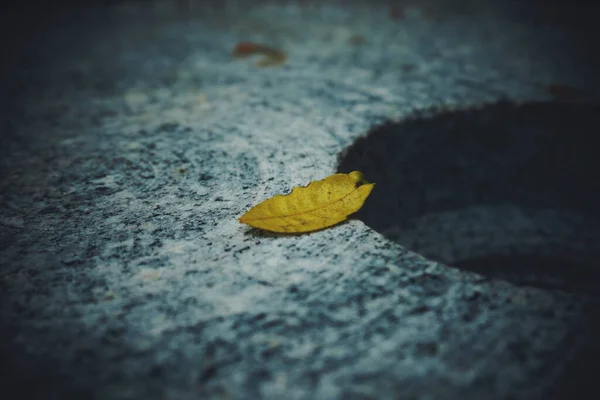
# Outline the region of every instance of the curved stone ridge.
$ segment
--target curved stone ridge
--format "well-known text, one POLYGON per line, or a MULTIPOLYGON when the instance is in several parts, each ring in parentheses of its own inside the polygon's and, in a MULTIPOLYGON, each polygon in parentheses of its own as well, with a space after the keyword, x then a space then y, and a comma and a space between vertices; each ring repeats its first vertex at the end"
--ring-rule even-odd
POLYGON ((372 178, 385 182, 385 189, 375 193, 358 217, 369 226, 405 247, 435 260, 513 282, 571 290, 590 291, 600 295, 600 270, 597 266, 600 250, 600 162, 590 140, 598 129, 597 117, 600 106, 593 104, 563 104, 552 102, 513 104, 504 102, 470 109, 448 111, 426 117, 413 116, 399 122, 380 125, 344 151, 339 167, 342 172, 359 168, 372 178))

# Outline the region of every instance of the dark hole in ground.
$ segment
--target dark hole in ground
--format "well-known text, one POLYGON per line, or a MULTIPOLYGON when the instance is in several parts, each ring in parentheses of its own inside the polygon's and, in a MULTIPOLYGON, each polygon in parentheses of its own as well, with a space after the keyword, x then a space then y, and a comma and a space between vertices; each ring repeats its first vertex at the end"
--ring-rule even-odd
POLYGON ((600 135, 600 104, 536 102, 521 104, 499 103, 475 109, 422 114, 397 123, 387 123, 375 128, 345 151, 341 157, 338 170, 345 173, 355 170, 363 171, 367 180, 378 184, 364 206, 356 216, 372 228, 409 249, 439 262, 518 284, 600 294, 600 151, 596 144, 600 135))

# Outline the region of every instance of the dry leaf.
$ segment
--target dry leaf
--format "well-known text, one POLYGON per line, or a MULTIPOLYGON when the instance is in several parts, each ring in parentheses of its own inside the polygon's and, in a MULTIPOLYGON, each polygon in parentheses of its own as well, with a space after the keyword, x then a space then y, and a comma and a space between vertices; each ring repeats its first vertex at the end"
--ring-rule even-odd
POLYGON ((258 61, 256 65, 260 67, 267 67, 282 64, 286 61, 286 55, 280 50, 276 48, 252 42, 239 42, 233 50, 233 56, 239 58, 244 58, 256 54, 262 54, 264 57, 258 61))
POLYGON ((238 220, 253 227, 275 232, 298 233, 313 231, 328 227, 343 221, 350 215, 358 211, 362 206, 369 195, 375 184, 366 182, 362 173, 358 171, 354 171, 348 174, 334 174, 322 180, 312 182, 305 187, 296 187, 287 195, 278 195, 266 200, 252 208, 238 220))

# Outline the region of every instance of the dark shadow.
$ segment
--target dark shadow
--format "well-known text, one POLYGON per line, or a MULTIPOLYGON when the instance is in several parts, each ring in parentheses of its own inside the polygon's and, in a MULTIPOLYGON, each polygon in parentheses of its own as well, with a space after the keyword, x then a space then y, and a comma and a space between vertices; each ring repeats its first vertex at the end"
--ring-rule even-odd
POLYGON ((93 391, 74 381, 72 377, 60 372, 57 366, 59 360, 51 360, 47 357, 34 356, 29 354, 23 345, 14 345, 14 338, 19 332, 19 327, 6 323, 0 315, 0 386, 3 392, 8 394, 8 398, 15 398, 27 400, 47 400, 96 399, 97 397, 93 391))
POLYGON ((598 338, 600 334, 600 319, 598 315, 600 304, 598 298, 588 297, 586 301, 581 297, 583 307, 579 316, 570 322, 568 328, 571 332, 560 345, 556 346, 555 351, 546 357, 547 363, 555 373, 551 376, 552 382, 546 389, 540 398, 548 400, 586 399, 598 397, 592 394, 596 392, 600 376, 600 342, 598 338))
POLYGON ((306 232, 273 232, 261 229, 250 227, 245 230, 244 235, 253 237, 258 238, 266 238, 264 237, 272 238, 276 238, 291 237, 298 236, 307 235, 325 230, 330 229, 347 224, 350 219, 352 219, 352 216, 349 216, 347 220, 342 221, 334 225, 329 226, 322 228, 306 232))
POLYGON ((522 104, 498 103, 475 109, 441 112, 428 112, 397 123, 387 123, 374 129, 345 150, 340 159, 338 172, 363 171, 368 181, 377 183, 376 189, 356 216, 372 228, 407 248, 436 261, 518 284, 600 294, 600 152, 596 144, 600 135, 600 104, 536 102, 522 104))

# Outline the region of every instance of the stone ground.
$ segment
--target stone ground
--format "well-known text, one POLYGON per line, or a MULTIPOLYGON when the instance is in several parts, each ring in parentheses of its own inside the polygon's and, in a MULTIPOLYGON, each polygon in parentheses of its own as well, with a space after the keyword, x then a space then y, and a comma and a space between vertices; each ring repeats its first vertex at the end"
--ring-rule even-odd
MULTIPOLYGON (((529 399, 586 398, 586 390, 596 391, 600 368, 598 272, 586 257, 586 289, 563 282, 564 274, 549 287, 535 277, 522 280, 488 273, 485 268, 447 267, 440 243, 467 236, 473 249, 482 245, 464 230, 494 235, 489 214, 479 212, 477 202, 462 202, 429 215, 418 207, 423 180, 416 171, 408 188, 398 166, 412 170, 390 146, 399 139, 381 143, 388 155, 349 159, 353 142, 387 120, 400 136, 405 116, 419 115, 426 123, 439 112, 468 112, 499 101, 582 107, 587 121, 594 112, 582 103, 593 103, 600 93, 588 27, 595 15, 578 8, 579 18, 549 2, 526 6, 513 1, 428 1, 393 2, 235 2, 135 1, 77 7, 46 15, 46 24, 13 41, 5 28, 6 47, 0 98, 0 377, 5 399, 487 399, 529 399), (262 233, 236 221, 252 204, 325 176, 365 160, 377 178, 369 214, 326 230, 296 237, 262 233), (260 68, 254 58, 234 59, 231 52, 239 41, 253 41, 281 48, 288 56, 284 65, 260 68), (405 229, 393 221, 404 221, 403 195, 422 221, 405 229), (394 207, 388 207, 385 193, 394 193, 394 207)), ((528 222, 540 221, 541 230, 566 225, 552 238, 577 250, 583 226, 589 255, 597 254, 598 227, 595 208, 571 204, 569 217, 540 209, 528 222)), ((418 168, 439 164, 446 141, 420 143, 418 168)), ((502 234, 524 233, 522 210, 499 205, 498 219, 518 221, 502 234)), ((504 115, 482 113, 477 133, 482 135, 504 115)), ((524 135, 539 128, 549 109, 538 118, 520 119, 524 135)), ((569 190, 598 186, 592 170, 569 190)), ((477 172, 478 161, 462 167, 477 172)), ((444 121, 426 132, 443 131, 444 121)))

